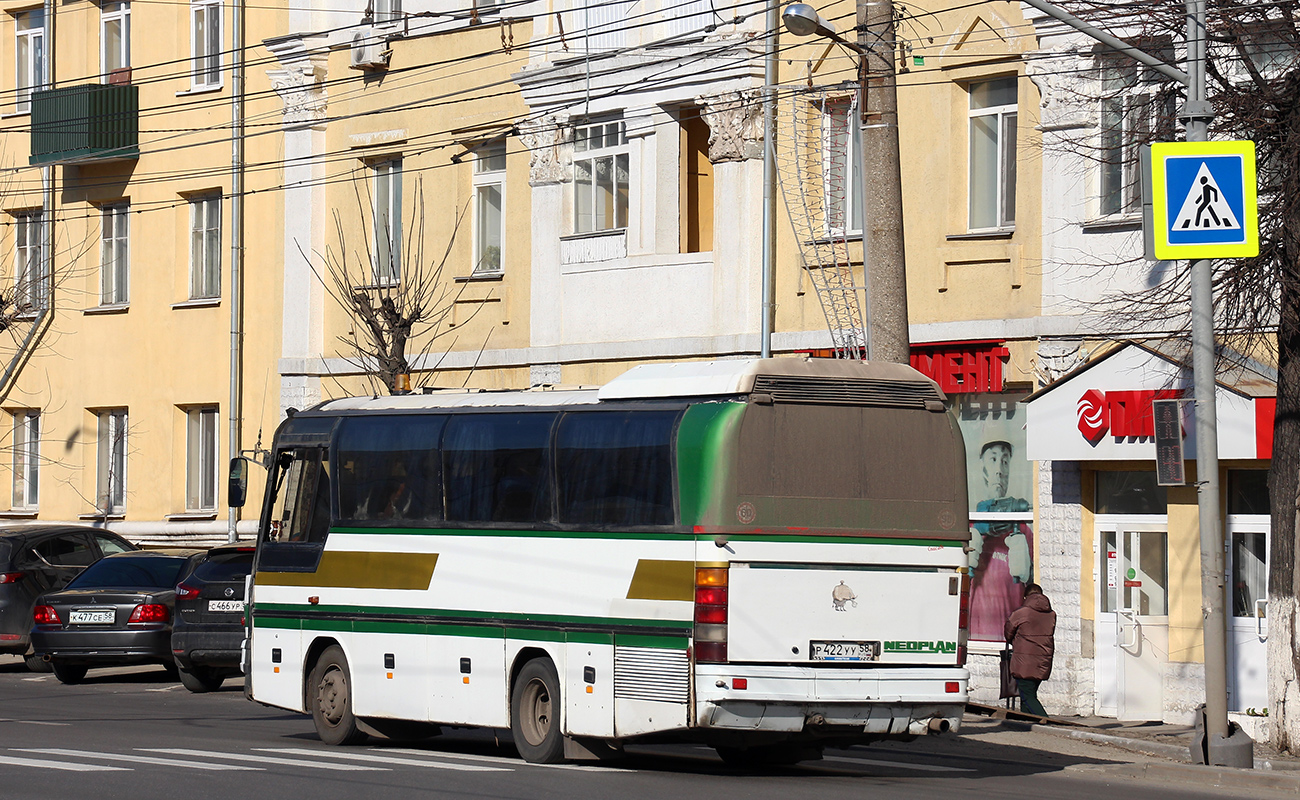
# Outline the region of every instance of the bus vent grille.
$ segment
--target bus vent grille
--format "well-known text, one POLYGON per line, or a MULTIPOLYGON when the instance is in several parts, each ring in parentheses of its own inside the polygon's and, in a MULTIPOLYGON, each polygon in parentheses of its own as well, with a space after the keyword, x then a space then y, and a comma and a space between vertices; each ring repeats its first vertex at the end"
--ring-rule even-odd
POLYGON ((757 375, 754 381, 752 393, 770 395, 774 401, 792 403, 843 404, 926 409, 943 399, 933 384, 923 381, 904 381, 873 379, 843 378, 830 379, 819 377, 757 375))
POLYGON ((686 651, 636 647, 616 647, 614 667, 614 697, 619 698, 682 703, 688 702, 689 672, 689 663, 686 651))

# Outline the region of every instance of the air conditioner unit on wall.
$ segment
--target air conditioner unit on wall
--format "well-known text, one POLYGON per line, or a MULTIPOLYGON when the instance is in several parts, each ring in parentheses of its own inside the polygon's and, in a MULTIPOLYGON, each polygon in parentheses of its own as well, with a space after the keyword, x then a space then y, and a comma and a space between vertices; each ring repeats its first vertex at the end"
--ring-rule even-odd
POLYGON ((360 29, 353 36, 351 47, 351 67, 355 69, 368 70, 387 69, 391 52, 384 37, 375 28, 367 26, 360 29))

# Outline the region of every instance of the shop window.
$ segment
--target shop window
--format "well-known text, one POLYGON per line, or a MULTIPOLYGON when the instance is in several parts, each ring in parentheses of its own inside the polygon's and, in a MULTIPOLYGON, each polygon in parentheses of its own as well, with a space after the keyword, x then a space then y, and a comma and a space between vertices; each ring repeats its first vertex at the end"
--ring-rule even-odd
POLYGON ((1228 494, 1227 505, 1229 514, 1250 515, 1270 515, 1271 509, 1268 488, 1268 470, 1229 469, 1227 475, 1227 484, 1228 494))
POLYGON ((1261 532, 1234 532, 1231 537, 1232 557, 1232 612, 1234 617, 1255 617, 1264 613, 1263 604, 1256 601, 1267 601, 1267 535, 1261 532))
POLYGON ((1096 473, 1096 514, 1149 514, 1162 515, 1167 513, 1167 488, 1157 485, 1157 477, 1154 471, 1108 471, 1096 473))

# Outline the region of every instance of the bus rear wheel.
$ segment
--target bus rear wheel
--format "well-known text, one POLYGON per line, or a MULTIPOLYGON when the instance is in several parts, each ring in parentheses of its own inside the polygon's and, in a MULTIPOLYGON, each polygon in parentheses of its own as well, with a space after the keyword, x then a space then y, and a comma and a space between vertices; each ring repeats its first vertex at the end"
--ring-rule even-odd
POLYGON ((530 763, 557 763, 563 760, 563 739, 560 729, 560 695, 558 673, 549 659, 537 658, 526 663, 517 675, 512 693, 511 714, 511 730, 516 747, 522 757, 530 763))
POLYGON ((346 658, 341 648, 334 645, 327 648, 317 661, 310 674, 308 688, 308 699, 315 727, 321 740, 330 745, 347 745, 358 744, 366 740, 367 734, 359 728, 351 707, 350 675, 346 658))

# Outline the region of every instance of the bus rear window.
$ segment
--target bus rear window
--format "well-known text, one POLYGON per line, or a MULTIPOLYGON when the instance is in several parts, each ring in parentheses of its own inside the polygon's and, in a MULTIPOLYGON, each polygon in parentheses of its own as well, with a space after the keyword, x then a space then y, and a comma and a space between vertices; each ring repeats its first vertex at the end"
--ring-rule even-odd
POLYGON ((447 423, 443 446, 447 520, 456 522, 534 523, 551 521, 551 497, 548 465, 551 430, 556 418, 554 413, 468 414, 452 416, 447 423))
POLYGON ((337 446, 339 518, 343 524, 379 525, 436 522, 443 518, 439 440, 446 420, 445 416, 412 416, 350 417, 341 422, 337 446))
POLYGON ((679 411, 636 411, 615 413, 583 412, 565 414, 558 429, 556 448, 558 507, 559 522, 563 524, 624 527, 672 525, 674 520, 671 436, 679 411))

